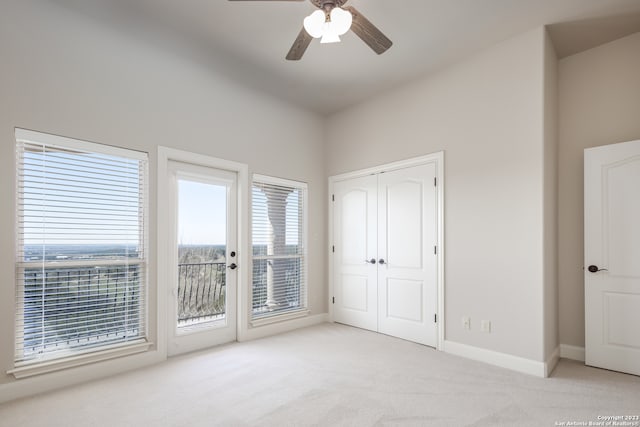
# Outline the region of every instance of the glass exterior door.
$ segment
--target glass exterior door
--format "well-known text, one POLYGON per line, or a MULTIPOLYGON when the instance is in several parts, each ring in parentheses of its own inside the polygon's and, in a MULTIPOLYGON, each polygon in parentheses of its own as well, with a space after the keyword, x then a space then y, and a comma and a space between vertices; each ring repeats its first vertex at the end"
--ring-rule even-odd
POLYGON ((175 262, 169 314, 169 354, 177 354, 236 340, 236 272, 237 266, 236 243, 236 173, 181 163, 172 162, 170 168, 173 180, 172 197, 174 203, 173 258, 175 262))

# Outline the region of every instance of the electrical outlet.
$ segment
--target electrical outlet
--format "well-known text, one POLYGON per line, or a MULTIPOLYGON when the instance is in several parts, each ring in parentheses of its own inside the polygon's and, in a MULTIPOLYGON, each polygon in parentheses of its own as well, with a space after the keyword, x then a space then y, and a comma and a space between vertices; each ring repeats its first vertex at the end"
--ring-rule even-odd
POLYGON ((468 317, 462 317, 462 324, 464 329, 470 330, 471 328, 470 322, 470 318, 468 317))
POLYGON ((482 320, 481 323, 481 331, 486 333, 490 333, 491 331, 491 321, 489 320, 482 320))

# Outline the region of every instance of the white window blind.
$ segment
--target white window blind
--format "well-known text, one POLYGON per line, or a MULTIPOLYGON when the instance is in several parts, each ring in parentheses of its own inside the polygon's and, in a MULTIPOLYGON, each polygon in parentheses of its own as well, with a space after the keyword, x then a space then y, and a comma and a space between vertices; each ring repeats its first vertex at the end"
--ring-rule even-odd
POLYGON ((16 366, 91 352, 146 341, 146 266, 147 154, 18 129, 16 133, 17 149, 17 189, 16 328, 15 357, 16 366))
POLYGON ((306 184, 297 182, 256 175, 253 180, 252 193, 252 241, 253 263, 252 298, 252 318, 256 319, 307 309, 306 240, 306 207, 307 189, 306 184))

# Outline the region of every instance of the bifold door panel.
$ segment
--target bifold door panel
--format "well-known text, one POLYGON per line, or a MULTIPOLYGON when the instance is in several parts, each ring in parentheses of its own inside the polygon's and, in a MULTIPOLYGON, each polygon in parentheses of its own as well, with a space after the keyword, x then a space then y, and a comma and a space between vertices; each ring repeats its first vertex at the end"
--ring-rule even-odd
POLYGON ((368 176, 336 183, 335 187, 334 202, 335 256, 336 278, 336 292, 334 316, 335 321, 370 330, 377 330, 377 264, 375 258, 377 254, 377 176, 368 176))
POLYGON ((434 250, 437 239, 435 171, 435 165, 431 163, 423 165, 382 174, 378 176, 378 257, 386 262, 378 265, 378 331, 390 335, 432 346, 436 346, 436 328, 434 317, 437 311, 436 266, 437 255, 434 250))

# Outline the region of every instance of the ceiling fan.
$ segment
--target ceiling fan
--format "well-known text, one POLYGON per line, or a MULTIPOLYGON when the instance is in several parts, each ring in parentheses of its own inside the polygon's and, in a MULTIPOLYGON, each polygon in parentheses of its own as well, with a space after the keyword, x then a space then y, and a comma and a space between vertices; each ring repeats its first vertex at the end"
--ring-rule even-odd
MULTIPOLYGON (((378 54, 382 54, 392 46, 392 41, 385 36, 381 31, 352 6, 343 7, 348 0, 308 0, 319 9, 305 18, 303 27, 292 46, 286 57, 287 60, 300 60, 313 38, 321 38, 321 43, 330 43, 340 41, 339 36, 345 33, 350 29, 372 49, 378 54)), ((306 1, 304 0, 228 0, 232 1, 306 1)))

